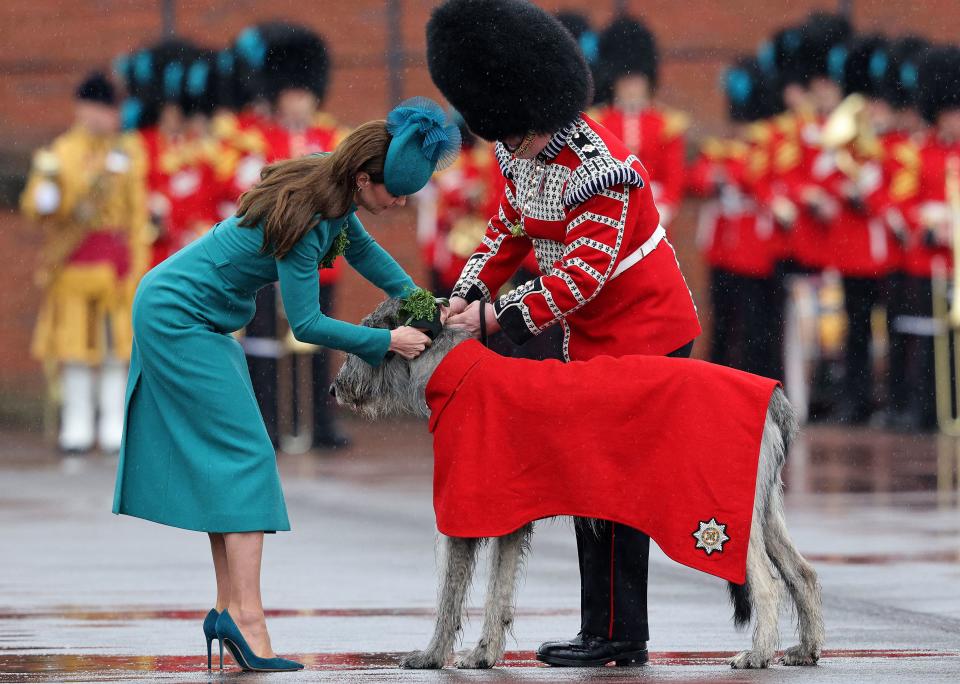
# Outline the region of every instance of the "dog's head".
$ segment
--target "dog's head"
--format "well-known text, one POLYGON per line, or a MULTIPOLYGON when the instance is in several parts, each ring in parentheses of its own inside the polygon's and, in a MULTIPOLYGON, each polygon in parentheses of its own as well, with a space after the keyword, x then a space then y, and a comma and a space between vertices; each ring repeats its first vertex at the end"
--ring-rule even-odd
MULTIPOLYGON (((409 361, 398 354, 389 354, 379 366, 374 367, 354 355, 349 355, 337 375, 331 389, 339 404, 347 407, 371 419, 392 415, 407 414, 429 417, 429 410, 426 404, 425 389, 430 377, 445 355, 458 343, 468 338, 468 334, 453 328, 444 328, 429 347, 415 359, 409 361)), ((399 317, 400 299, 387 299, 360 322, 363 326, 393 330, 400 325, 399 317)))

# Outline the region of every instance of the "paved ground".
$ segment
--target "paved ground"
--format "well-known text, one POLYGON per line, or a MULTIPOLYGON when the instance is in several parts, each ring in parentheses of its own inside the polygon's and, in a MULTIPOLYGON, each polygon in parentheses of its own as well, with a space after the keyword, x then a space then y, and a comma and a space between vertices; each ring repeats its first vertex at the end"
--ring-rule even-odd
MULTIPOLYGON (((928 438, 902 438, 876 433, 810 429, 789 462, 788 522, 801 549, 815 563, 823 583, 829 649, 818 668, 733 672, 723 659, 748 644, 749 636, 732 629, 724 582, 677 565, 656 552, 651 569, 651 664, 641 669, 560 670, 537 666, 531 654, 541 640, 576 633, 578 584, 572 529, 561 521, 540 525, 518 601, 518 616, 505 665, 488 672, 406 672, 395 669, 399 653, 424 645, 430 633, 436 579, 428 438, 422 425, 400 423, 376 426, 352 424, 357 446, 335 456, 282 457, 282 471, 294 532, 268 538, 263 576, 274 644, 280 652, 304 660, 309 668, 300 674, 271 676, 286 681, 541 682, 956 682, 960 680, 960 520, 956 478, 960 463, 951 445, 928 438)), ((0 454, 0 681, 211 681, 240 675, 233 665, 223 673, 205 673, 200 621, 213 600, 213 580, 205 537, 110 514, 115 462, 107 456, 62 460, 30 436, 4 434, 0 454)), ((467 644, 477 636, 480 622, 476 613, 467 628, 467 644)), ((793 642, 792 625, 783 617, 784 646, 793 642)))

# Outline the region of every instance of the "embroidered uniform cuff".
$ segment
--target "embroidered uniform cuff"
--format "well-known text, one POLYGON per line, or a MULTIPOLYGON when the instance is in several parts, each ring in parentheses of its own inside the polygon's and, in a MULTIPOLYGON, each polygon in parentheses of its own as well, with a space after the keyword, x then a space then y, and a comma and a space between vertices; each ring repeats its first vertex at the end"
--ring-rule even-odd
POLYGON ((461 297, 469 302, 478 301, 489 301, 484 288, 474 282, 473 284, 458 284, 452 292, 452 296, 457 297, 461 297))
POLYGON ((493 304, 495 314, 502 331, 510 340, 517 344, 523 344, 534 337, 534 333, 532 333, 524 319, 520 306, 514 305, 502 306, 499 301, 493 304))

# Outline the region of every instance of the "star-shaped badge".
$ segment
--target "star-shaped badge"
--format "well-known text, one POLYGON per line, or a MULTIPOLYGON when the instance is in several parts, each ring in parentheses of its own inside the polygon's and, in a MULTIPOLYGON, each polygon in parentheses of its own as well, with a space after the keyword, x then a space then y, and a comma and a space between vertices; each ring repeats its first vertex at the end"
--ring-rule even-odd
POLYGON ((697 541, 695 548, 704 549, 708 557, 713 551, 723 552, 723 543, 730 539, 725 533, 726 524, 718 524, 714 517, 708 522, 699 521, 699 529, 691 534, 697 541))

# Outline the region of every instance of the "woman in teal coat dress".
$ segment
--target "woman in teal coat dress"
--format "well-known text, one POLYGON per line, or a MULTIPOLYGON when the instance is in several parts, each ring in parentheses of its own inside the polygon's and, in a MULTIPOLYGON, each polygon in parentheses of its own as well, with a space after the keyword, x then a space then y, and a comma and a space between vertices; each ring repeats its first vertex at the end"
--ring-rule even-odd
POLYGON ((299 669, 302 665, 273 656, 258 587, 264 532, 290 529, 274 451, 259 411, 242 348, 231 333, 243 328, 255 314, 254 295, 259 288, 277 281, 294 336, 301 341, 347 351, 376 366, 391 351, 412 359, 429 344, 429 337, 414 328, 372 329, 328 318, 318 307, 318 271, 342 254, 353 268, 391 297, 400 297, 415 287, 410 277, 367 233, 355 215, 358 205, 373 214, 404 205, 407 196, 421 189, 438 165, 456 154, 459 137, 436 104, 419 97, 396 108, 385 121, 368 122, 349 135, 333 153, 280 162, 265 168, 260 183, 242 197, 237 215, 214 226, 208 233, 149 272, 140 283, 133 306, 134 343, 126 399, 126 418, 112 511, 210 535, 218 591, 217 604, 204 622, 209 664, 211 640, 218 637, 245 669, 276 670, 299 669))

